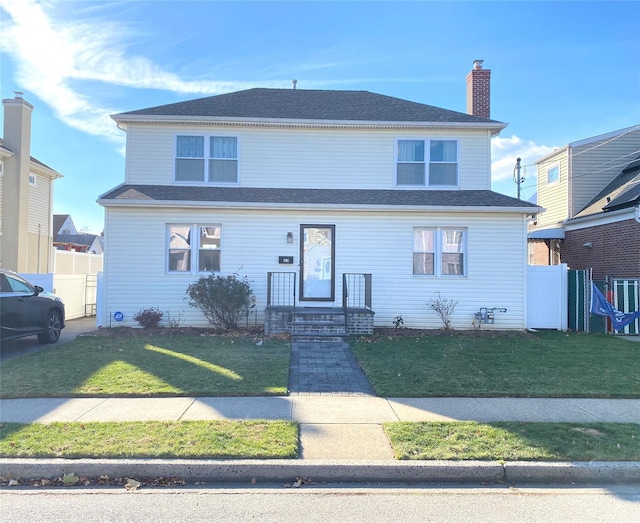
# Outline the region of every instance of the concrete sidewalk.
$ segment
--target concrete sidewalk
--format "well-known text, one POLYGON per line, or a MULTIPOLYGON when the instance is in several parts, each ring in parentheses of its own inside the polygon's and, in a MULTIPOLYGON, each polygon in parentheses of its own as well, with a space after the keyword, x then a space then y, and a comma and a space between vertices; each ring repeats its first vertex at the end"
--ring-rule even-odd
POLYGON ((0 422, 37 422, 144 421, 154 420, 169 421, 188 420, 243 419, 287 420, 300 422, 302 459, 390 460, 394 458, 381 423, 397 421, 524 421, 640 423, 640 399, 472 398, 386 398, 341 396, 316 394, 275 397, 211 397, 205 398, 183 397, 157 398, 52 398, 1 400, 0 405, 0 422))
POLYGON ((615 482, 640 483, 640 462, 541 463, 532 462, 396 461, 381 425, 387 421, 473 420, 483 422, 502 421, 613 422, 640 423, 640 400, 581 399, 477 398, 388 398, 340 396, 316 394, 281 397, 222 397, 22 399, 0 401, 0 422, 36 422, 241 419, 289 420, 300 422, 302 460, 171 460, 149 459, 128 460, 0 459, 3 478, 54 478, 72 472, 79 476, 96 477, 106 474, 111 477, 176 477, 209 482, 291 482, 298 478, 309 478, 316 482, 401 482, 424 483, 440 482, 461 483, 606 483, 615 482))

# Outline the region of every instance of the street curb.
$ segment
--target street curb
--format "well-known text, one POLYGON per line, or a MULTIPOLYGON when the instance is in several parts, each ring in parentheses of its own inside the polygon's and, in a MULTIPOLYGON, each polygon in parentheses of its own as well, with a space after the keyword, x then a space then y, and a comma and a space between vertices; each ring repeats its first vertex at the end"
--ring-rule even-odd
POLYGON ((49 460, 0 458, 1 475, 3 479, 51 479, 72 473, 78 476, 95 477, 103 476, 140 478, 177 477, 190 481, 230 483, 269 482, 292 482, 299 478, 316 482, 351 482, 466 483, 640 483, 640 462, 515 462, 507 463, 480 461, 366 461, 296 460, 168 460, 146 459, 127 460, 85 459, 76 460, 60 459, 49 460))

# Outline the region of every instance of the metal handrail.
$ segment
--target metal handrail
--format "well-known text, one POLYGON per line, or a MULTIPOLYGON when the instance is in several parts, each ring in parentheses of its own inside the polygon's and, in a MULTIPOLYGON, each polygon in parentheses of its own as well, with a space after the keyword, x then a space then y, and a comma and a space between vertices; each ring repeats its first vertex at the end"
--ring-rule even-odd
POLYGON ((296 297, 296 272, 268 272, 267 287, 267 307, 272 306, 276 306, 295 307, 296 297))
POLYGON ((372 275, 367 273, 343 273, 342 301, 342 306, 345 311, 349 308, 364 308, 370 310, 372 309, 372 275))

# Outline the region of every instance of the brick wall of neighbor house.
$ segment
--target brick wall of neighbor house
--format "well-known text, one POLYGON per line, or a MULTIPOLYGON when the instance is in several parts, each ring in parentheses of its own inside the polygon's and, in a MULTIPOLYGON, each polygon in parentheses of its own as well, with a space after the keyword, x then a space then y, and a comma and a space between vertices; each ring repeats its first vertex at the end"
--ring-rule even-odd
POLYGON ((538 265, 549 266, 549 247, 546 240, 541 239, 537 239, 535 240, 529 240, 528 244, 529 246, 529 265, 538 265))
POLYGON ((567 264, 570 269, 584 269, 593 268, 593 279, 601 280, 608 276, 626 278, 640 278, 640 224, 631 219, 626 221, 565 232, 565 239, 562 251, 562 262, 567 264), (592 243, 590 248, 583 246, 587 243, 592 243))

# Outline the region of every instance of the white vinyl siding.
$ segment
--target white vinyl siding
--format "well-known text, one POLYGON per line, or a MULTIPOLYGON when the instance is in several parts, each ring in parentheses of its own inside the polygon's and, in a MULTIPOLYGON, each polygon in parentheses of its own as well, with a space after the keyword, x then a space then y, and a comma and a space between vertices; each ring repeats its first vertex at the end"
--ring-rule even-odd
MULTIPOLYGON (((389 189, 396 188, 396 142, 399 136, 397 130, 294 129, 267 129, 231 126, 194 127, 184 126, 155 127, 142 125, 133 125, 128 128, 126 170, 125 179, 127 184, 174 185, 175 139, 177 135, 238 136, 238 177, 241 185, 248 187, 322 188, 352 188, 389 189)), ((458 172, 459 188, 465 190, 490 190, 490 135, 488 131, 432 131, 402 131, 402 138, 456 140, 458 144, 458 172)))
POLYGON ((375 326, 391 326, 394 317, 402 314, 406 327, 440 329, 439 320, 425 304, 440 291, 442 297, 460 300, 451 322, 454 328, 470 329, 474 314, 482 307, 506 307, 508 312, 498 315, 494 329, 521 329, 525 328, 526 262, 525 221, 523 215, 501 213, 349 212, 307 211, 304 216, 292 211, 253 211, 213 209, 131 209, 110 207, 106 210, 105 309, 107 318, 117 310, 125 313, 124 325, 136 325, 132 318, 140 308, 155 306, 171 316, 183 315, 183 324, 207 326, 206 320, 199 311, 188 306, 184 298, 187 285, 197 280, 198 275, 189 273, 166 274, 167 224, 181 223, 200 224, 220 224, 224 241, 221 262, 221 275, 236 273, 247 277, 256 296, 257 323, 261 324, 266 303, 267 272, 272 271, 295 271, 299 260, 299 235, 294 232, 294 243, 287 243, 287 231, 297 231, 302 223, 335 225, 336 307, 341 298, 341 274, 346 273, 372 273, 375 326), (415 227, 466 230, 466 277, 427 278, 413 275, 413 232, 415 227), (278 256, 293 256, 294 265, 279 265, 278 256), (373 236, 364 231, 376 231, 373 236))

